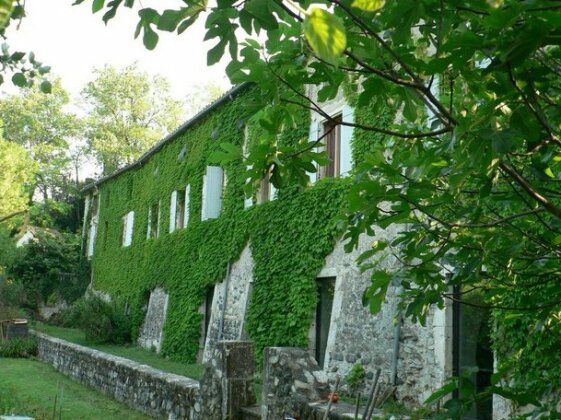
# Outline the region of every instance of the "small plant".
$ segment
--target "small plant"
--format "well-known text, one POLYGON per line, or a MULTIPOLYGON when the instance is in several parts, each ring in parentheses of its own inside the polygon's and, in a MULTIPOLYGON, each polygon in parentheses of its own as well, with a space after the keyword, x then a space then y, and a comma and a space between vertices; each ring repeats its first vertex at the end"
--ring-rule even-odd
POLYGON ((0 341, 0 357, 13 358, 26 358, 37 355, 37 341, 35 337, 29 337, 27 338, 21 338, 17 339, 5 340, 0 341))
POLYGON ((356 394, 360 386, 363 384, 365 376, 365 371, 363 366, 359 363, 355 363, 345 378, 348 385, 350 389, 351 394, 356 394))

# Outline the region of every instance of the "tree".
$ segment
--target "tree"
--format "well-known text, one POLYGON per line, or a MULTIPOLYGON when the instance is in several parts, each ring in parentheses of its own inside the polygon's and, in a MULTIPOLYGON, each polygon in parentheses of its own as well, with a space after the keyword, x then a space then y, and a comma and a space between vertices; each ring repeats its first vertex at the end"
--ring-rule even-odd
MULTIPOLYGON (((386 2, 382 0, 250 0, 242 2, 226 0, 209 9, 206 38, 217 40, 208 53, 208 64, 217 63, 227 50, 231 58, 227 71, 232 83, 255 82, 262 91, 262 101, 255 104, 257 119, 263 123, 265 146, 247 160, 255 180, 272 170, 272 182, 278 186, 297 180, 305 184, 316 142, 277 150, 276 135, 303 110, 313 109, 331 121, 321 104, 343 90, 355 106, 355 122, 341 122, 354 127, 356 135, 371 140, 369 148, 356 157, 359 164, 349 196, 348 241, 352 247, 361 233, 372 233, 370 226, 401 225, 400 235, 390 243, 376 242, 361 260, 365 268, 372 269, 372 283, 363 298, 373 311, 379 310, 390 284, 402 286, 400 309, 410 318, 424 322, 431 307, 477 292, 483 297, 478 305, 495 311, 494 342, 502 373, 508 374, 514 394, 493 386, 489 390, 528 402, 522 391, 529 390, 543 403, 540 409, 554 413, 561 385, 560 329, 561 294, 557 285, 561 237, 561 197, 558 186, 561 179, 561 63, 559 2, 546 0, 405 0, 386 2), (377 261, 390 254, 403 263, 400 269, 391 273, 379 270, 377 261), (305 94, 312 86, 319 92, 315 101, 305 94)), ((147 48, 154 48, 158 40, 157 30, 182 32, 207 9, 206 1, 184 0, 181 8, 169 10, 140 9, 137 31, 147 48)), ((456 418, 466 404, 455 398, 445 405, 456 418)), ((106 5, 104 20, 112 19, 122 2, 116 0, 106 5)))
POLYGON ((150 78, 147 73, 140 72, 135 63, 120 71, 110 66, 96 70, 96 79, 88 84, 82 92, 83 99, 90 109, 87 125, 87 135, 90 147, 103 167, 103 173, 107 174, 136 160, 153 145, 178 125, 182 114, 180 103, 169 96, 169 85, 166 79, 160 76, 150 78))
POLYGON ((186 104, 186 114, 189 119, 194 116, 206 106, 220 97, 224 93, 224 89, 216 83, 210 82, 194 85, 187 94, 185 102, 186 104))
POLYGON ((2 176, 0 179, 0 223, 11 219, 13 216, 24 213, 28 207, 28 195, 26 189, 32 181, 34 164, 23 147, 17 144, 0 139, 0 166, 2 169, 2 176))
POLYGON ((0 118, 3 122, 5 139, 23 147, 37 164, 37 170, 35 174, 34 188, 30 189, 29 202, 33 197, 35 190, 39 192, 45 202, 64 187, 68 174, 70 161, 68 151, 75 138, 79 133, 80 123, 76 116, 70 113, 65 109, 69 102, 69 95, 63 88, 59 79, 53 83, 52 93, 46 95, 36 87, 21 90, 18 95, 10 95, 0 100, 0 118))

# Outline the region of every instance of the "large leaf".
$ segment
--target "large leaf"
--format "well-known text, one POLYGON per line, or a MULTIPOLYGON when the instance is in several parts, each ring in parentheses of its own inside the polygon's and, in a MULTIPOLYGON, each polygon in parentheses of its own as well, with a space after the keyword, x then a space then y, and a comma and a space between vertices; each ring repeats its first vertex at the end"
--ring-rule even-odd
POLYGON ((385 3, 385 0, 354 0, 351 6, 366 11, 371 11, 369 12, 375 11, 383 7, 385 3))
POLYGON ((0 0, 0 28, 5 28, 8 22, 14 6, 14 4, 13 0, 0 0))
POLYGON ((316 7, 311 9, 306 16, 303 24, 304 34, 313 51, 322 59, 333 64, 341 56, 345 49, 347 40, 346 37, 346 32, 342 22, 338 17, 327 11, 316 7))

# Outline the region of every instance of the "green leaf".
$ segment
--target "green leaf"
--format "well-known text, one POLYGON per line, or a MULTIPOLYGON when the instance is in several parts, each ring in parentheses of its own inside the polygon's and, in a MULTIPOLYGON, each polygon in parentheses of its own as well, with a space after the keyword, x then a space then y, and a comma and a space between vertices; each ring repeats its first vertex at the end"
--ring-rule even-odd
POLYGON ((14 5, 14 4, 13 0, 0 0, 0 28, 4 28, 6 27, 11 15, 14 5))
POLYGON ((158 42, 159 37, 157 33, 149 26, 151 25, 147 25, 145 26, 144 27, 144 31, 143 42, 145 46, 148 50, 153 50, 156 46, 158 42))
POLYGON ((547 167, 544 171, 545 174, 549 177, 554 179, 555 177, 555 176, 553 172, 550 167, 547 167))
POLYGON ((52 85, 50 81, 44 80, 40 85, 40 90, 44 93, 51 93, 52 91, 52 85))
POLYGON ((218 44, 208 51, 207 56, 207 63, 209 66, 215 64, 220 61, 224 53, 227 41, 224 37, 218 43, 218 44))
POLYGON ((351 6, 365 11, 370 12, 376 11, 383 7, 385 3, 385 0, 354 0, 351 6))
POLYGON ((454 382, 450 382, 446 384, 440 388, 428 397, 424 402, 424 404, 429 404, 438 400, 449 394, 454 391, 457 387, 457 385, 455 381, 454 382))
POLYGON ((22 73, 17 73, 13 75, 12 80, 13 84, 19 87, 23 87, 26 86, 27 82, 27 80, 24 74, 22 73))
POLYGON ((325 10, 315 7, 310 10, 306 16, 303 24, 304 34, 313 51, 322 59, 333 64, 341 56, 346 47, 346 32, 342 21, 337 17, 325 10))
POLYGON ((105 1, 106 0, 93 0, 92 7, 92 13, 95 13, 102 9, 104 5, 105 1))

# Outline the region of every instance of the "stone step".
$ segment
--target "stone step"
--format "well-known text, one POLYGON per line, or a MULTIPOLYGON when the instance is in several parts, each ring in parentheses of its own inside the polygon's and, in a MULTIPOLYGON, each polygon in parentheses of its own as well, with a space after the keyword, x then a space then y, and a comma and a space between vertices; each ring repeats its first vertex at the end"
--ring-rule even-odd
POLYGON ((261 408, 258 406, 252 406, 250 407, 245 407, 241 409, 242 413, 242 420, 260 420, 261 418, 261 408))

